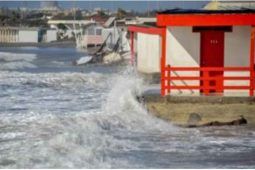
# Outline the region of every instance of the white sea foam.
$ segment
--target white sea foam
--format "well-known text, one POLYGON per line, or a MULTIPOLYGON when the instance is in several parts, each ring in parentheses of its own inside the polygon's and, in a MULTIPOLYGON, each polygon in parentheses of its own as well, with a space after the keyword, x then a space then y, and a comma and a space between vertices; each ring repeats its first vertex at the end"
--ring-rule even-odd
MULTIPOLYGON (((93 85, 94 88, 106 88, 110 90, 102 97, 106 100, 100 101, 96 100, 92 103, 97 103, 98 110, 88 109, 75 115, 58 116, 46 110, 40 109, 33 106, 32 108, 37 110, 38 114, 34 112, 27 113, 26 115, 16 114, 14 119, 12 115, 2 118, 3 124, 8 123, 9 125, 18 122, 22 125, 17 132, 25 137, 25 143, 22 147, 25 155, 15 151, 19 145, 12 146, 13 153, 16 154, 14 160, 15 164, 6 167, 22 168, 23 167, 46 168, 102 168, 125 167, 130 167, 130 163, 126 159, 112 158, 110 155, 116 152, 127 152, 133 150, 139 150, 140 144, 135 141, 129 140, 121 140, 121 138, 131 137, 139 138, 139 134, 144 135, 163 132, 167 133, 171 132, 174 133, 177 129, 168 124, 149 115, 144 108, 137 103, 136 96, 140 93, 143 83, 139 77, 133 76, 131 71, 127 71, 122 74, 116 74, 112 77, 104 81, 106 77, 98 73, 45 73, 35 74, 12 72, 5 72, 1 74, 2 81, 7 82, 11 85, 21 85, 25 82, 35 85, 35 82, 61 86, 68 83, 77 88, 77 84, 93 85), (93 81, 86 82, 91 78, 93 81), (136 135, 132 134, 136 131, 136 135)), ((28 100, 36 101, 37 95, 36 91, 29 93, 35 96, 27 96, 28 100)), ((44 95, 51 95, 46 90, 44 95)), ((91 92, 92 91, 87 91, 88 96, 91 92)), ((153 143, 147 142, 149 146, 153 143)), ((70 98, 75 98, 75 96, 70 96, 70 98)), ((65 98, 62 94, 61 98, 65 98)), ((49 104, 48 107, 53 107, 49 104)))
POLYGON ((36 54, 28 54, 16 53, 4 52, 0 52, 0 61, 2 60, 7 62, 14 61, 26 61, 30 62, 36 59, 36 54))
POLYGON ((14 53, 4 52, 0 52, 0 70, 12 70, 28 68, 37 68, 37 66, 31 63, 32 61, 36 59, 36 54, 28 54, 14 53))
POLYGON ((219 157, 226 158, 219 154, 235 154, 241 151, 245 152, 255 146, 254 142, 254 132, 249 137, 240 139, 237 135, 245 135, 245 130, 240 132, 235 130, 231 138, 219 136, 213 131, 204 132, 198 129, 180 129, 150 115, 136 99, 136 96, 140 94, 145 85, 142 79, 134 73, 132 69, 128 68, 122 72, 110 73, 104 73, 88 72, 84 73, 72 72, 34 73, 11 71, 0 71, 0 78, 0 150, 0 168, 138 168, 159 167, 163 168, 180 167, 223 167, 217 161, 210 159, 209 154, 219 157), (213 162, 210 166, 200 161, 201 157, 213 162))
POLYGON ((65 62, 61 61, 52 61, 51 63, 55 64, 57 66, 58 65, 62 66, 65 65, 65 62))
POLYGON ((87 74, 81 73, 66 72, 58 73, 37 73, 37 74, 22 72, 14 72, 4 71, 0 73, 0 79, 1 77, 0 83, 3 83, 7 85, 27 85, 43 87, 70 87, 84 85, 84 83, 88 83, 92 85, 94 85, 98 82, 102 80, 103 76, 102 74, 93 72, 87 74))
POLYGON ((29 62, 23 61, 16 61, 14 62, 10 62, 0 63, 0 70, 14 70, 18 69, 31 68, 37 68, 37 66, 29 62))
POLYGON ((155 129, 164 131, 168 131, 177 132, 177 128, 174 127, 167 123, 148 114, 148 113, 145 109, 136 99, 137 96, 141 95, 142 90, 144 87, 143 80, 130 68, 123 73, 112 78, 110 82, 111 90, 107 97, 107 100, 104 106, 105 113, 112 115, 111 119, 115 119, 115 123, 124 124, 125 128, 129 128, 133 130, 155 129), (112 82, 116 82, 113 85, 112 82))

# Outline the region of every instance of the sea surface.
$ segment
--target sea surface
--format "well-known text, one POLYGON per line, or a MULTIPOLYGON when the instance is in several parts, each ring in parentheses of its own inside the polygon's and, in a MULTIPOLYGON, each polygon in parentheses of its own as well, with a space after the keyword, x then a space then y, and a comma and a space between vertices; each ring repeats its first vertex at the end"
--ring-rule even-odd
POLYGON ((195 128, 191 129, 176 127, 147 113, 145 109, 136 101, 136 96, 141 93, 146 84, 135 72, 130 66, 122 65, 101 65, 73 66, 71 61, 87 54, 72 48, 49 48, 22 47, 18 48, 0 48, 0 168, 255 168, 255 129, 248 126, 195 128))

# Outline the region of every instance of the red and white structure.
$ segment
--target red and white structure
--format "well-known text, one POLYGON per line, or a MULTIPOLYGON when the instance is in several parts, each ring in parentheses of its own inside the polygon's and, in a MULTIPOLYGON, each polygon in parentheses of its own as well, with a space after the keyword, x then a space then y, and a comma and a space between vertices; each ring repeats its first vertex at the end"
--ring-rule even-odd
POLYGON ((164 96, 168 94, 173 95, 197 95, 254 96, 255 80, 255 11, 250 10, 220 11, 196 10, 169 10, 157 14, 156 27, 138 26, 133 25, 128 28, 131 34, 131 62, 137 61, 136 64, 139 71, 147 73, 152 73, 161 72, 161 95, 164 96))

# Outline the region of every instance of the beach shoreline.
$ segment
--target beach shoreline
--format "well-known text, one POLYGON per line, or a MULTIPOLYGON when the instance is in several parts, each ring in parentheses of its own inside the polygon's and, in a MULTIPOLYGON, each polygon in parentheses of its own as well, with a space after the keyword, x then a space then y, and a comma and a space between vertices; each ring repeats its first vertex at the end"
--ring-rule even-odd
POLYGON ((143 94, 143 100, 144 104, 149 113, 159 118, 167 121, 177 125, 185 126, 194 125, 199 126, 206 123, 218 121, 219 122, 229 122, 238 119, 242 116, 248 121, 248 125, 255 127, 255 117, 254 113, 255 111, 255 107, 254 103, 255 101, 254 97, 225 97, 217 96, 205 97, 201 96, 197 97, 179 96, 167 96, 163 97, 159 95, 153 94, 143 94))
POLYGON ((48 42, 32 43, 0 43, 0 47, 14 47, 12 48, 21 47, 43 47, 41 48, 46 47, 44 48, 51 47, 68 48, 68 47, 73 48, 77 47, 76 46, 76 45, 74 41, 57 41, 55 42, 48 42))

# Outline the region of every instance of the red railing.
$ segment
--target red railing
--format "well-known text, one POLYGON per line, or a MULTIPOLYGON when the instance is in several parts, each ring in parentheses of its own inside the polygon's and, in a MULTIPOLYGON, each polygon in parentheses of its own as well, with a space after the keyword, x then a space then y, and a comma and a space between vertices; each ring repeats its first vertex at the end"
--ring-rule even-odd
POLYGON ((250 90, 250 96, 253 96, 254 84, 254 70, 255 69, 251 70, 250 67, 171 67, 169 64, 165 69, 165 75, 161 81, 162 95, 169 94, 171 93, 171 90, 199 90, 203 94, 208 95, 211 93, 222 93, 226 90, 250 90), (224 85, 224 80, 237 81, 244 81, 249 82, 249 85, 224 85), (225 76, 223 72, 245 72, 249 73, 249 76, 225 76), (183 76, 180 74, 172 74, 178 72, 178 73, 186 71, 185 72, 189 71, 194 72, 196 71, 200 74, 197 76, 183 76), (199 85, 188 85, 187 81, 193 81, 195 80, 200 81, 199 85), (184 85, 177 85, 172 82, 177 81, 177 80, 182 81, 184 85))

